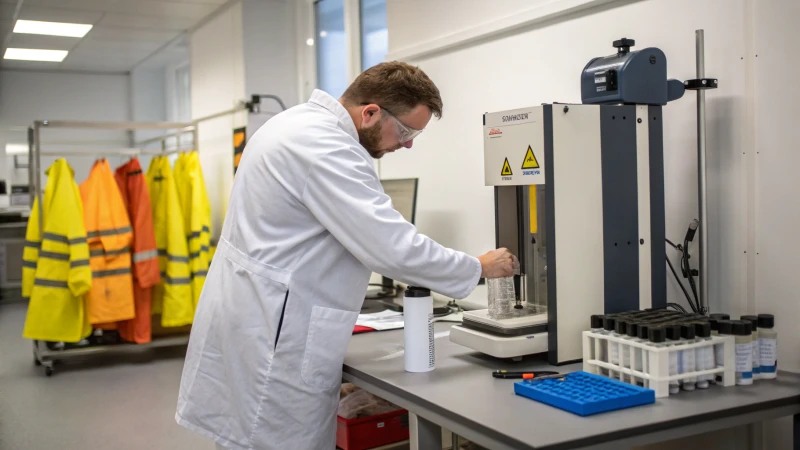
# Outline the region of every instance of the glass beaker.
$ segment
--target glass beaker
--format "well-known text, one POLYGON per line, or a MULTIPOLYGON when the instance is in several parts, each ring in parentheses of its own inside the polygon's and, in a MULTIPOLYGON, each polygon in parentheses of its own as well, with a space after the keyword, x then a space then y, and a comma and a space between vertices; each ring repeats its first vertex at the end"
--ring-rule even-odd
POLYGON ((493 319, 500 319, 512 317, 516 315, 514 310, 515 300, 514 277, 507 277, 503 278, 493 278, 487 279, 488 293, 489 316, 493 319))

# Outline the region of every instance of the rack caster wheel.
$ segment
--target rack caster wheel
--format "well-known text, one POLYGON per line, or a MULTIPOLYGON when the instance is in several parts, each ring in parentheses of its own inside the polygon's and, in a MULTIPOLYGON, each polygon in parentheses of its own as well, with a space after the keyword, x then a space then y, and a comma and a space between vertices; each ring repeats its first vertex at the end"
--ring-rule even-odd
POLYGON ((51 367, 47 366, 45 368, 45 374, 47 377, 51 377, 53 373, 53 369, 51 367))

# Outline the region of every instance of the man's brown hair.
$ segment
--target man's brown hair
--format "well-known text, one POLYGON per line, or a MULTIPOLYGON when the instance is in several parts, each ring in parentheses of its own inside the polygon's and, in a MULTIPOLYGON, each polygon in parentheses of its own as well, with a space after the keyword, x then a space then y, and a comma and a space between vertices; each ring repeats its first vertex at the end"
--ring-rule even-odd
POLYGON ((369 104, 376 104, 386 109, 393 114, 400 115, 407 113, 418 105, 427 106, 436 117, 441 118, 443 105, 438 88, 420 68, 401 62, 393 61, 381 63, 368 69, 359 75, 344 93, 342 97, 346 104, 353 106, 369 104))

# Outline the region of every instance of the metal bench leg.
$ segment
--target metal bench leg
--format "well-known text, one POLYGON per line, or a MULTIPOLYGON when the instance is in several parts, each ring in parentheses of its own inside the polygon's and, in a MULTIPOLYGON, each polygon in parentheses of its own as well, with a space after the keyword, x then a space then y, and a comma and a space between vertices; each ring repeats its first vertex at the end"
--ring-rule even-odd
POLYGON ((411 450, 435 450, 442 449, 442 430, 440 426, 421 417, 411 413, 409 414, 410 422, 410 443, 411 450))

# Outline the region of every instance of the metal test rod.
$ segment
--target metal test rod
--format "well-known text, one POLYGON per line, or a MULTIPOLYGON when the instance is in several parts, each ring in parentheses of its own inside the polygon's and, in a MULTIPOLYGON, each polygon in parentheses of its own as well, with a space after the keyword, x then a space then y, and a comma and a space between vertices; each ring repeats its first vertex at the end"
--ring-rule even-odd
MULTIPOLYGON (((698 201, 700 220, 700 254, 699 271, 700 285, 699 300, 701 311, 708 302, 708 280, 707 276, 708 266, 708 231, 707 178, 705 98, 705 89, 697 89, 697 113, 698 167, 698 201)), ((705 78, 704 59, 704 30, 696 30, 696 78, 701 79, 705 78)))

